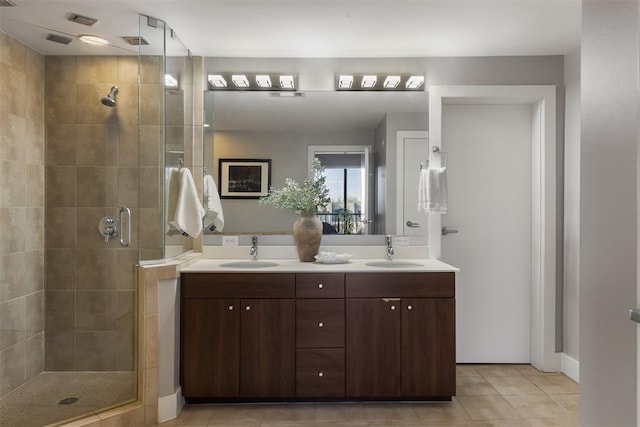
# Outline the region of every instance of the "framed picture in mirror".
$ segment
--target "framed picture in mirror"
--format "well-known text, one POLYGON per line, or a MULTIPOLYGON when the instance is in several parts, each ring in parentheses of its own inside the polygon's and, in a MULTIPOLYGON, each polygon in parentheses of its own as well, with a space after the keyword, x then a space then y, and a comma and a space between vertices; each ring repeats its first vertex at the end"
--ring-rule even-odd
POLYGON ((223 199, 257 199, 268 194, 271 183, 271 159, 219 159, 219 179, 220 197, 223 199))

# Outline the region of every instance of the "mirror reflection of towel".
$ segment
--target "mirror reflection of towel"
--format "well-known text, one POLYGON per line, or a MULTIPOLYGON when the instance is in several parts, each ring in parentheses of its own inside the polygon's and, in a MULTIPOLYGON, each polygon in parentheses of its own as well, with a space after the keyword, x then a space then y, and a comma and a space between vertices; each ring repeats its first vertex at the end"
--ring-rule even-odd
POLYGON ((215 181, 209 174, 204 177, 204 187, 203 198, 205 211, 205 215, 203 221, 204 229, 207 230, 222 232, 224 225, 224 217, 218 190, 215 181))
POLYGON ((202 219, 205 215, 205 211, 200 202, 194 182, 190 170, 186 167, 179 170, 179 191, 175 211, 174 219, 170 224, 194 238, 198 236, 202 230, 202 219))

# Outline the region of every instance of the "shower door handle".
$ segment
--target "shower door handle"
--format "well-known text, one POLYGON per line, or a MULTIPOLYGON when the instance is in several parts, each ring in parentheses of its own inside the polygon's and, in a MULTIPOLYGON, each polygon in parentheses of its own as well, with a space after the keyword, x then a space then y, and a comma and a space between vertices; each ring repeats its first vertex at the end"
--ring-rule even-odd
POLYGON ((120 224, 122 231, 120 241, 121 247, 128 247, 130 243, 131 239, 131 213, 129 208, 125 207, 121 207, 119 210, 119 218, 120 224), (125 224, 123 221, 123 214, 126 214, 126 229, 127 231, 126 236, 126 240, 124 234, 125 224))

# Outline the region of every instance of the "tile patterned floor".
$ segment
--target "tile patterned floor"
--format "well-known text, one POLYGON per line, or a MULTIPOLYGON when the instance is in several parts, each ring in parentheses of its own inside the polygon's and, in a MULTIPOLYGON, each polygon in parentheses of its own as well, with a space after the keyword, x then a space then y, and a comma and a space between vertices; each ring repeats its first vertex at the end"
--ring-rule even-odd
POLYGON ((428 426, 469 427, 561 427, 578 426, 578 384, 561 374, 542 373, 528 365, 458 365, 457 370, 457 396, 450 402, 372 403, 337 403, 188 405, 177 419, 161 424, 161 426, 226 426, 230 427, 357 426, 378 427, 389 426, 424 427, 428 426))
POLYGON ((136 376, 134 372, 44 372, 23 386, 5 396, 0 399, 0 427, 39 427, 53 424, 91 414, 96 411, 122 404, 135 399, 136 393, 136 376), (76 396, 77 402, 66 405, 61 405, 57 403, 62 398, 76 396))

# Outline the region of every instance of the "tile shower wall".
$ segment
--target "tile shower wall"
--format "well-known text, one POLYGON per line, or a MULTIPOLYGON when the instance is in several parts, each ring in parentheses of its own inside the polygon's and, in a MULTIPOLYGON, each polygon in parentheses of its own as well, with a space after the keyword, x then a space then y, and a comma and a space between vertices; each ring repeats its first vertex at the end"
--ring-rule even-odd
POLYGON ((44 329, 44 207, 45 153, 44 128, 44 57, 12 38, 0 32, 0 136, 0 223, 2 227, 2 237, 0 241, 0 397, 41 373, 44 367, 45 334, 44 329))
POLYGON ((139 250, 144 258, 162 258, 161 152, 162 62, 160 57, 142 57, 140 81, 141 107, 138 111, 138 56, 48 56, 45 61, 46 175, 46 319, 45 370, 133 370, 135 363, 134 341, 135 273, 139 250), (98 221, 105 215, 117 216, 118 206, 128 206, 132 212, 132 239, 129 248, 121 248, 118 237, 106 243, 98 231, 98 221), (116 108, 105 107, 100 101, 114 85, 119 87, 116 108))

